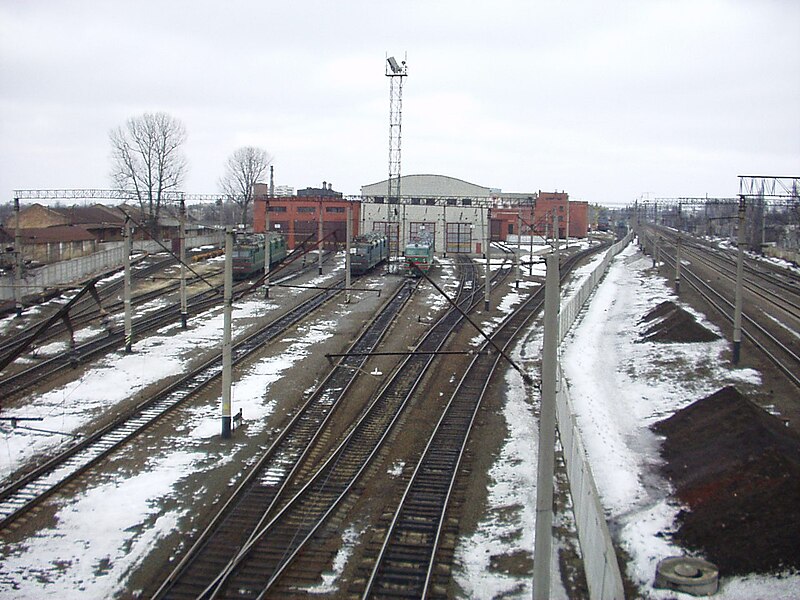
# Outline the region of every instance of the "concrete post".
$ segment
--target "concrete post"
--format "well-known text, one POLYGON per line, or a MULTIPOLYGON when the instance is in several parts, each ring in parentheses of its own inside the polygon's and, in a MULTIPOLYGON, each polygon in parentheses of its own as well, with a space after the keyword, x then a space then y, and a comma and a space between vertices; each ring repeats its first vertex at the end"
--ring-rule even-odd
POLYGON ((270 211, 269 197, 266 202, 265 211, 265 259, 264 270, 265 274, 264 281, 264 294, 265 300, 269 298, 270 278, 271 250, 270 211))
POLYGON ((733 364, 738 364, 740 360, 742 332, 742 305, 743 271, 745 240, 745 200, 744 196, 740 196, 738 216, 737 249, 737 261, 734 316, 733 349, 733 364))
POLYGON ((181 327, 186 330, 188 317, 186 279, 186 211, 184 198, 182 196, 180 200, 179 225, 179 238, 180 248, 179 252, 180 268, 180 291, 181 313, 181 327))
POLYGON ((22 274, 24 262, 20 221, 20 205, 19 198, 14 198, 15 224, 15 238, 14 249, 15 253, 14 272, 14 288, 15 312, 17 317, 22 317, 22 274))
POLYGON ((232 227, 226 227, 225 253, 224 288, 223 315, 223 333, 222 356, 223 363, 222 378, 222 409, 221 438, 226 439, 231 438, 231 398, 232 376, 232 353, 231 332, 232 310, 232 258, 234 233, 232 227))
POLYGON ((559 297, 560 293, 558 252, 551 252, 547 258, 547 269, 545 287, 545 305, 541 395, 536 498, 536 512, 533 578, 533 600, 548 600, 550 592, 550 568, 552 549, 553 491, 555 438, 556 389, 558 360, 559 297))
POLYGON ((516 271, 515 289, 519 289, 519 282, 521 277, 520 268, 520 261, 519 257, 521 246, 521 214, 518 206, 518 210, 516 222, 516 228, 518 241, 517 242, 517 247, 515 253, 515 273, 516 271))
POLYGON ((490 209, 487 208, 486 213, 486 221, 484 229, 485 241, 485 258, 486 262, 485 267, 485 282, 484 305, 484 311, 490 311, 491 272, 490 266, 491 258, 490 209))
POLYGON ((318 257, 318 274, 322 276, 323 270, 323 261, 322 257, 323 251, 323 244, 322 240, 323 236, 323 203, 321 198, 319 205, 318 230, 318 243, 317 247, 318 257))
POLYGON ((346 249, 345 262, 346 279, 345 286, 346 290, 345 299, 346 304, 351 302, 351 250, 352 228, 352 203, 348 201, 346 209, 346 238, 345 251, 346 249))
POLYGON ((124 228, 124 248, 123 255, 124 277, 124 317, 125 339, 125 352, 129 354, 132 350, 132 322, 131 293, 131 263, 130 259, 132 244, 132 235, 130 219, 126 218, 124 228))

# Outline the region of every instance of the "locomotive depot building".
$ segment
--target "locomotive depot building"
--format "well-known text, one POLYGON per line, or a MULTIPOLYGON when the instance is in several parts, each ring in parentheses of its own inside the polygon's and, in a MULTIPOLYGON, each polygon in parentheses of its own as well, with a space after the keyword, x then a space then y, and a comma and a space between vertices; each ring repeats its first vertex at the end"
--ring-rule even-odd
POLYGON ((254 204, 254 231, 262 233, 266 230, 266 212, 269 205, 269 230, 283 233, 287 239, 287 247, 291 249, 305 240, 313 243, 317 240, 320 214, 322 218, 324 243, 330 245, 343 242, 346 234, 347 204, 353 205, 353 236, 373 231, 386 232, 393 246, 399 241, 401 247, 410 242, 428 239, 433 240, 435 252, 483 254, 488 219, 492 241, 516 241, 519 236, 552 236, 553 222, 557 223, 559 238, 573 238, 586 237, 588 229, 588 201, 570 201, 567 192, 503 193, 498 189, 480 186, 448 176, 423 174, 401 176, 400 181, 400 198, 387 199, 388 179, 361 187, 361 197, 346 197, 332 189, 332 184, 323 181, 322 187, 299 190, 295 196, 269 196, 267 184, 256 184, 254 204))

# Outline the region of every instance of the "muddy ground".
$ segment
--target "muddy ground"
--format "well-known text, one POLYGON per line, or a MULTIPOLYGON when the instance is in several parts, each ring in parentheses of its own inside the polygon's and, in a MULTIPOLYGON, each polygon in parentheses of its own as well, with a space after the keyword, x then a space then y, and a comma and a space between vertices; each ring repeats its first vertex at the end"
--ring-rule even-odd
MULTIPOLYGON (((676 542, 691 551, 695 551, 717 565, 722 576, 768 573, 800 568, 800 436, 781 419, 764 410, 734 387, 724 387, 708 397, 700 399, 652 427, 664 437, 661 452, 664 462, 662 472, 672 482, 676 501, 685 507, 679 515, 673 536, 676 542)), ((657 307, 642 320, 655 322, 642 337, 663 342, 706 341, 716 335, 697 323, 689 313, 669 301, 657 307)))

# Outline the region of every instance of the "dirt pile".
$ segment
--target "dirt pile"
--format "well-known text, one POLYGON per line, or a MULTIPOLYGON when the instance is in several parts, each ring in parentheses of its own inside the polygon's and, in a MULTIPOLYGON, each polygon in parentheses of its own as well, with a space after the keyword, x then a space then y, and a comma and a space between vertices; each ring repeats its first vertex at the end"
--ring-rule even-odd
POLYGON ((733 387, 726 387, 708 397, 698 401, 653 426, 655 431, 665 436, 661 451, 664 460, 663 472, 673 483, 679 500, 690 508, 679 513, 677 531, 673 538, 685 548, 698 551, 719 567, 721 575, 741 575, 751 573, 767 573, 800 568, 800 437, 786 427, 783 421, 753 404, 733 387))
POLYGON ((718 336, 697 322, 693 315, 669 300, 661 303, 643 317, 640 323, 654 322, 651 326, 641 334, 642 341, 674 342, 681 343, 707 342, 717 340, 718 336))

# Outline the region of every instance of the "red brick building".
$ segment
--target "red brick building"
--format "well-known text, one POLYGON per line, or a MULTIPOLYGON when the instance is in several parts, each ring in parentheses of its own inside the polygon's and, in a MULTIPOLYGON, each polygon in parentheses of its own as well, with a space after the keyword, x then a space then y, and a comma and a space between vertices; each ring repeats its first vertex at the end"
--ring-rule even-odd
POLYGON ((506 241, 509 235, 516 235, 520 233, 517 229, 521 226, 521 235, 528 235, 532 229, 534 235, 552 237, 553 216, 557 216, 559 238, 565 238, 567 223, 569 221, 569 237, 574 238, 582 238, 588 235, 588 202, 580 201, 570 201, 566 192, 541 192, 534 198, 522 200, 515 198, 509 198, 510 203, 517 202, 517 205, 493 207, 491 213, 491 240, 506 241), (519 213, 522 222, 518 224, 517 217, 519 213))
POLYGON ((295 196, 277 197, 268 197, 268 184, 256 184, 255 188, 253 229, 258 233, 264 233, 266 226, 266 210, 269 205, 270 230, 281 233, 286 237, 287 247, 293 249, 305 240, 312 244, 317 242, 320 218, 323 226, 323 245, 330 246, 346 243, 347 204, 352 204, 353 236, 359 235, 360 211, 360 203, 345 200, 340 192, 333 191, 330 185, 323 181, 323 188, 308 188, 298 191, 295 196))
POLYGON ((537 234, 544 234, 545 230, 552 232, 554 215, 557 217, 558 237, 565 238, 567 225, 569 222, 569 237, 586 237, 588 232, 588 202, 570 202, 566 192, 539 192, 535 205, 533 217, 534 229, 537 234))

